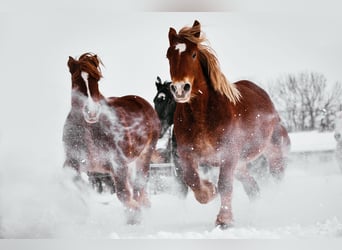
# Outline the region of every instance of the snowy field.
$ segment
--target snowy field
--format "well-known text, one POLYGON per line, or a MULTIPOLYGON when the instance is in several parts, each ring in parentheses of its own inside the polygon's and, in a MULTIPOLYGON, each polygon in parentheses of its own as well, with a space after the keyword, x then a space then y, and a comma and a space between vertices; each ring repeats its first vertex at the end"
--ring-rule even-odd
MULTIPOLYGON (((61 169, 62 158, 51 168, 43 166, 49 164, 49 159, 33 159, 30 155, 16 160, 18 164, 1 170, 0 199, 0 238, 66 238, 71 239, 80 238, 137 239, 141 238, 154 239, 318 239, 342 238, 342 175, 332 154, 319 159, 314 156, 301 159, 290 159, 285 179, 279 184, 269 180, 261 183, 261 198, 251 203, 244 192, 241 184, 235 180, 233 199, 234 227, 224 231, 214 227, 214 223, 219 205, 219 198, 206 205, 198 204, 191 192, 186 199, 182 199, 171 193, 151 194, 152 208, 143 211, 143 219, 140 225, 126 225, 124 208, 117 198, 106 193, 101 195, 86 186, 78 187, 71 181, 72 173, 61 169)), ((309 132, 292 134, 293 148, 303 147, 304 152, 308 148, 296 144, 302 141, 296 139, 304 136, 312 148, 321 141, 326 141, 325 149, 333 149, 335 145, 332 133, 309 132)))

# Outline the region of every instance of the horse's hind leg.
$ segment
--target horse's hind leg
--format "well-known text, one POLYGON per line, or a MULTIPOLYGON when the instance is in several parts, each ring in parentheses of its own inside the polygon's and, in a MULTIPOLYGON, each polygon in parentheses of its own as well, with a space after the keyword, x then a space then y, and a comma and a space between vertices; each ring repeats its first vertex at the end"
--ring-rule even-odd
POLYGON ((271 172, 272 176, 279 180, 283 178, 286 165, 286 157, 290 147, 290 140, 288 136, 287 132, 283 126, 279 125, 274 131, 269 145, 265 152, 265 155, 268 161, 270 169, 270 174, 271 172))
POLYGON ((101 175, 98 173, 88 173, 88 179, 90 183, 91 183, 93 188, 98 192, 101 193, 103 192, 103 188, 101 179, 101 175))
POLYGON ((248 196, 250 200, 253 200, 259 196, 259 187, 257 183, 253 177, 248 172, 246 163, 239 163, 235 171, 235 176, 243 185, 244 189, 248 196))

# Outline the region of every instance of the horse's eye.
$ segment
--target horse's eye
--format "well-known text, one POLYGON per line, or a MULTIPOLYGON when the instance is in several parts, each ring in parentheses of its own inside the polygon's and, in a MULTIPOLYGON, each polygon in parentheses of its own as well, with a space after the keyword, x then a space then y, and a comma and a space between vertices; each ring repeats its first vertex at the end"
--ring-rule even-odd
POLYGON ((196 52, 193 52, 192 57, 194 60, 196 58, 197 54, 196 52))

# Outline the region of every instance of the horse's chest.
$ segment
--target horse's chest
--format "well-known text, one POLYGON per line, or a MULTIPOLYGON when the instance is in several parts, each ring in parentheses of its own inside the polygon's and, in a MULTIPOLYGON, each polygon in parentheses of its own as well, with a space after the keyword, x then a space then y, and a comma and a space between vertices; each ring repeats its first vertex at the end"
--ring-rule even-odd
POLYGON ((202 129, 197 129, 192 127, 180 132, 178 137, 176 131, 176 138, 178 145, 182 147, 186 150, 189 150, 191 153, 206 157, 215 155, 219 152, 222 146, 219 138, 222 136, 217 133, 212 132, 202 129))

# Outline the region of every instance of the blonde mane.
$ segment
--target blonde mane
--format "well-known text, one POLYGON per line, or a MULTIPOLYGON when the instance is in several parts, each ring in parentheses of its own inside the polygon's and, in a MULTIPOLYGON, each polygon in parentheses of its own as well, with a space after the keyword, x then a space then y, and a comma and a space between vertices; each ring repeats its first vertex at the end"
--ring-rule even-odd
POLYGON ((235 85, 230 83, 220 69, 220 65, 214 51, 211 47, 206 44, 208 42, 206 38, 202 32, 201 33, 200 25, 196 25, 192 27, 185 27, 180 30, 178 34, 181 37, 197 45, 200 54, 199 59, 205 74, 207 74, 209 80, 215 91, 219 92, 221 94, 226 96, 231 102, 235 104, 240 101, 241 95, 235 85))

